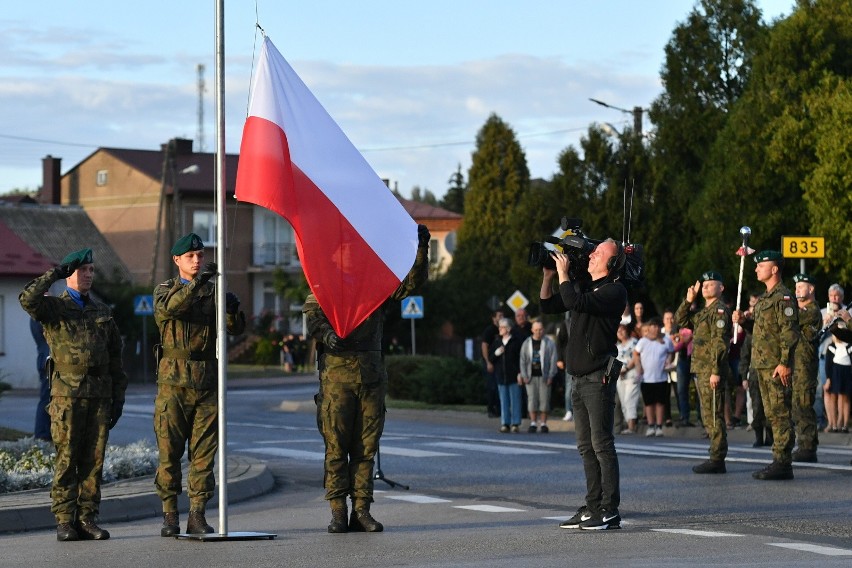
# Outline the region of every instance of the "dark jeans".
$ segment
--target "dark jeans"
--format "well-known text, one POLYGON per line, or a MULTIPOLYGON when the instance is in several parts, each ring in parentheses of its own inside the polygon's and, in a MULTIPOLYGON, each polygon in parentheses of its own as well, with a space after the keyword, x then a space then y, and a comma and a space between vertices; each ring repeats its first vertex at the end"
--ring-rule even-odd
POLYGON ((586 504, 591 511, 616 511, 620 503, 619 476, 619 466, 614 444, 613 425, 616 390, 616 383, 603 384, 603 369, 586 375, 575 375, 572 399, 574 409, 575 431, 577 446, 584 465, 587 489, 586 504))
POLYGON ((680 416, 682 421, 689 421, 690 415, 689 387, 692 380, 692 375, 688 372, 677 369, 677 397, 680 416))
POLYGON ((40 395, 36 407, 34 434, 34 438, 50 441, 52 440, 51 431, 50 417, 47 411, 47 406, 50 401, 50 384, 44 372, 40 372, 40 395))
POLYGON ((489 373, 486 368, 483 368, 483 375, 485 379, 485 383, 486 405, 488 413, 499 417, 501 410, 496 377, 493 372, 489 373))

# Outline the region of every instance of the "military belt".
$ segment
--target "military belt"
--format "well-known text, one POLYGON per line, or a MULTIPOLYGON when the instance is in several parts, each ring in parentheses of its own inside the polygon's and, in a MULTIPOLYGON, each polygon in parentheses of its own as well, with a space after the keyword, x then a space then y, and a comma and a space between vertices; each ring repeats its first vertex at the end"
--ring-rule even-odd
POLYGON ((195 361, 211 361, 216 360, 212 352, 201 352, 184 349, 164 347, 162 351, 162 357, 170 359, 179 359, 195 361))
POLYGON ((87 365, 78 365, 58 362, 54 360, 53 365, 53 370, 61 373, 82 374, 90 376, 103 376, 109 374, 109 365, 104 365, 91 367, 87 365))

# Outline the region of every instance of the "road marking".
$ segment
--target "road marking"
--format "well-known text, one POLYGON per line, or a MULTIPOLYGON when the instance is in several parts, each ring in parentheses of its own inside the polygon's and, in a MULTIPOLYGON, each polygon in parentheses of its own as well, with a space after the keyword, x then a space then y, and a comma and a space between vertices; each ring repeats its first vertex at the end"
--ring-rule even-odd
POLYGON ((247 449, 238 449, 237 451, 253 453, 298 459, 305 459, 322 461, 326 458, 323 452, 312 452, 301 450, 296 450, 284 448, 249 448, 247 449))
POLYGON ((467 505, 463 506, 453 506, 456 508, 476 511, 485 512, 501 513, 512 512, 525 512, 525 509, 520 509, 512 508, 490 505, 467 505))
POLYGON ((408 502, 420 504, 447 503, 451 502, 450 500, 414 494, 415 495, 386 495, 385 498, 408 502))
POLYGON ((558 453, 553 451, 541 450, 536 450, 506 446, 487 446, 482 444, 453 442, 435 442, 427 445, 456 449, 476 451, 488 453, 519 455, 536 455, 558 453))
POLYGON ((132 412, 150 415, 153 413, 154 408, 153 404, 128 404, 126 402, 123 408, 124 413, 132 412))
POLYGON ((789 549, 815 553, 828 556, 852 556, 852 550, 824 546, 804 543, 765 543, 768 545, 789 549))
POLYGON ((688 529, 650 529, 654 532, 662 532, 687 535, 709 537, 740 537, 745 535, 713 531, 709 531, 688 529))
POLYGON ((442 452, 438 452, 391 446, 381 444, 380 447, 380 451, 385 454, 416 458, 429 457, 457 456, 460 454, 442 452))

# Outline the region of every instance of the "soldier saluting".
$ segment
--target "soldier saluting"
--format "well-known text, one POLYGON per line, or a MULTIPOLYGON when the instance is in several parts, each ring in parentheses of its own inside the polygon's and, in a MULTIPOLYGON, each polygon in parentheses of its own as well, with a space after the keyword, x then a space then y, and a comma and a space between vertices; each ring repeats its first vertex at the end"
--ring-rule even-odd
POLYGON ((47 408, 51 418, 51 434, 56 450, 53 481, 51 489, 52 507, 57 523, 57 537, 58 541, 105 540, 111 535, 96 524, 101 498, 101 486, 104 456, 109 430, 114 427, 122 413, 128 380, 122 365, 122 341, 111 311, 107 305, 90 296, 95 270, 92 250, 87 248, 67 254, 61 264, 30 282, 19 295, 20 304, 31 317, 42 324, 53 362, 49 378, 51 382, 51 401, 47 408), (53 283, 64 278, 66 282, 66 290, 56 297, 44 296, 53 283))
POLYGON ((792 459, 793 435, 791 423, 791 391, 795 350, 799 337, 798 313, 793 295, 782 283, 783 256, 779 251, 765 250, 754 255, 756 278, 766 286, 766 291, 759 298, 753 310, 753 319, 745 319, 739 309, 732 314, 732 322, 752 330, 752 367, 757 374, 767 422, 772 430, 774 441, 772 448, 773 462, 764 469, 753 473, 754 479, 767 480, 780 480, 793 479, 792 459))

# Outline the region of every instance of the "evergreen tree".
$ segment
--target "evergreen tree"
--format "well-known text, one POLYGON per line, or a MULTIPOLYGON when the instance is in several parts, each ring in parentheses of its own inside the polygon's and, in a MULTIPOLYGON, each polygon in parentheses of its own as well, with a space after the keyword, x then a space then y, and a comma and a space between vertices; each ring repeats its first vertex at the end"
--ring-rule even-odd
POLYGON ((458 164, 457 169, 450 177, 448 181, 449 187, 444 197, 440 202, 440 206, 445 209, 464 215, 464 201, 467 190, 467 186, 465 183, 465 179, 461 168, 461 164, 458 164))

